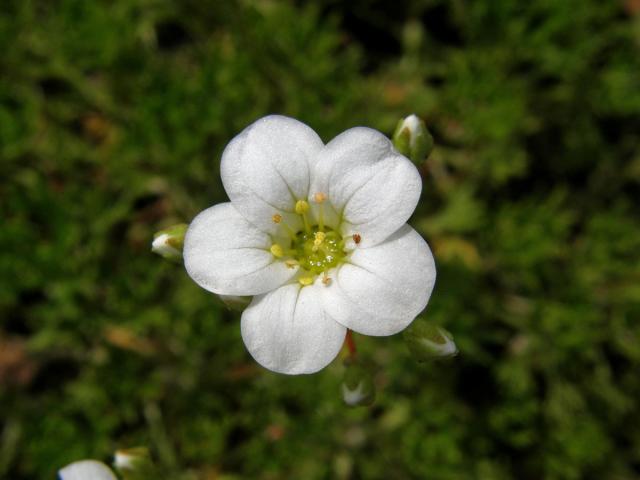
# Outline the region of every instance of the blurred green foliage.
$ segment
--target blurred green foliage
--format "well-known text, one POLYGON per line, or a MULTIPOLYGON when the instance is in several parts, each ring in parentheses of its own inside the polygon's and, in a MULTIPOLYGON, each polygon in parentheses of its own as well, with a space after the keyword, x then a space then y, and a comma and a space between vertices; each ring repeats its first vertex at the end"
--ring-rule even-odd
POLYGON ((115 449, 147 444, 169 478, 210 479, 422 478, 435 479, 623 479, 640 477, 640 214, 640 4, 634 0, 511 0, 321 1, 313 2, 112 0, 5 1, 0 4, 0 211, 0 477, 15 480, 52 477, 58 468, 81 457, 107 460, 115 449), (189 280, 183 270, 150 253, 152 233, 226 199, 218 173, 220 153, 230 139, 253 120, 276 111, 309 123, 326 140, 353 125, 368 125, 390 134, 399 118, 413 112, 426 119, 437 146, 424 168, 424 196, 412 222, 434 249, 440 275, 425 317, 453 333, 461 355, 448 362, 416 364, 398 335, 390 338, 355 337, 361 353, 376 364, 377 401, 372 407, 349 409, 341 403, 340 384, 344 368, 340 361, 315 376, 289 377, 266 372, 253 362, 240 340, 238 318, 189 280))

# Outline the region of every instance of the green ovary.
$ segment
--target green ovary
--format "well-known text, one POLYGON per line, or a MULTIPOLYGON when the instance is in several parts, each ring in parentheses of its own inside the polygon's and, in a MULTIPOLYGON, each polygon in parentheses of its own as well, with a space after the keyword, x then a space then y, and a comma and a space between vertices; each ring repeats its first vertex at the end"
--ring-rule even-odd
POLYGON ((292 248, 295 260, 299 263, 302 268, 315 274, 320 274, 336 266, 343 260, 345 256, 343 239, 338 233, 328 228, 323 232, 318 231, 318 227, 313 227, 310 232, 301 232, 297 233, 292 243, 292 248), (318 241, 318 232, 325 235, 321 241, 318 241))

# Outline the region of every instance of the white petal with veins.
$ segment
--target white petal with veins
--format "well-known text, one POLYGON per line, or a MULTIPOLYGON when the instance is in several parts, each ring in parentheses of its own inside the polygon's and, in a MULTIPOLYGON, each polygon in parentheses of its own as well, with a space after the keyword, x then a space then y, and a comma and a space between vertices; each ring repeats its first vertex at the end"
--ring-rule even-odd
POLYGON ((417 232, 406 224, 383 243, 367 249, 356 249, 351 256, 350 262, 337 268, 329 285, 322 290, 324 308, 330 316, 348 328, 365 335, 380 336, 392 335, 406 328, 426 306, 434 286, 436 274, 434 259, 427 244, 417 232))
POLYGON ((272 214, 279 213, 292 228, 301 226, 300 217, 292 214, 296 200, 307 198, 309 193, 310 171, 317 157, 318 152, 323 148, 323 143, 316 133, 308 126, 294 119, 277 115, 272 115, 263 118, 250 125, 231 141, 223 152, 221 164, 221 175, 224 187, 233 204, 245 218, 265 232, 274 233, 278 229, 271 220, 272 214))
POLYGON ((406 222, 413 212, 419 199, 422 183, 419 173, 414 165, 408 159, 397 152, 387 137, 375 130, 364 127, 357 127, 346 131, 328 143, 321 152, 312 176, 311 192, 327 192, 328 200, 336 211, 342 214, 343 224, 340 231, 345 238, 358 233, 361 237, 360 247, 364 248, 375 245, 383 241, 406 222))
POLYGON ((248 223, 237 211, 231 203, 221 203, 201 212, 190 224, 185 237, 183 254, 186 269, 191 278, 202 287, 212 292, 225 295, 254 295, 263 293, 276 288, 295 275, 297 267, 289 268, 282 262, 276 260, 269 250, 271 243, 270 236, 248 223))
POLYGON ((244 342, 251 355, 263 366, 273 371, 288 374, 309 374, 320 370, 330 363, 340 351, 346 335, 346 329, 327 315, 322 307, 320 291, 323 285, 314 285, 303 287, 297 283, 283 286, 272 292, 255 297, 250 305, 243 313, 241 323, 241 331, 244 342))

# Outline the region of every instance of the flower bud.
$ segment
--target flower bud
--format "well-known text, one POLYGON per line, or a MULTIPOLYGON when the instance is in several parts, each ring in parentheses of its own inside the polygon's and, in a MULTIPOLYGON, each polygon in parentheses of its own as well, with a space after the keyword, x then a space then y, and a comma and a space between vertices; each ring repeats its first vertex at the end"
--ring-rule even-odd
POLYGON ((151 478, 157 478, 157 473, 156 468, 152 462, 148 448, 144 447, 134 447, 127 449, 121 449, 116 451, 114 457, 114 467, 122 476, 124 480, 145 480, 151 478))
POLYGON ((172 226, 162 230, 154 234, 154 238, 152 244, 152 251, 166 259, 174 261, 181 261, 184 239, 188 225, 183 223, 172 226))
POLYGON ((347 405, 352 407, 361 406, 367 406, 372 404, 375 398, 375 387, 372 374, 367 368, 355 360, 351 359, 345 363, 346 368, 343 381, 341 387, 342 396, 344 401, 347 405))
POLYGON ((133 448, 116 450, 114 457, 114 466, 119 470, 134 470, 142 463, 149 462, 149 450, 145 447, 135 447, 133 448))
POLYGON ((408 348, 416 360, 423 362, 439 358, 448 358, 458 355, 458 350, 451 334, 443 328, 431 324, 424 319, 418 317, 404 332, 404 338, 408 348))
POLYGON ((434 141, 423 120, 413 114, 399 121, 392 138, 394 146, 399 152, 407 157, 417 164, 421 163, 428 157, 432 150, 434 145, 434 141))

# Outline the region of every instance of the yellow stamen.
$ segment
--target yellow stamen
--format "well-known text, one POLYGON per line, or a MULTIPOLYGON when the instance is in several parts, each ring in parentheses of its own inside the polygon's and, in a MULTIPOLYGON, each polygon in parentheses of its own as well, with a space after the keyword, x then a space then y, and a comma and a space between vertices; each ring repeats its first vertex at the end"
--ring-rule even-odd
POLYGON ((303 200, 298 200, 295 205, 295 212, 298 214, 302 215, 306 214, 309 210, 310 207, 307 201, 303 200))
POLYGON ((330 284, 331 280, 328 276, 327 272, 324 272, 323 275, 322 283, 326 286, 327 286, 330 284))
POLYGON ((309 276, 303 276, 298 279, 299 283, 303 286, 307 286, 312 284, 313 282, 313 277, 309 276))
POLYGON ((306 232, 309 233, 311 232, 311 228, 306 215, 310 208, 309 203, 304 200, 298 200, 295 205, 295 212, 302 216, 306 232))
POLYGON ((319 205, 318 212, 318 226, 320 231, 324 231, 324 202, 327 197, 324 193, 320 192, 314 193, 314 201, 319 205))
POLYGON ((275 257, 280 258, 284 255, 284 253, 283 248, 278 244, 274 244, 270 247, 270 251, 275 257))
POLYGON ((282 215, 276 213, 276 214, 272 215, 272 221, 276 224, 282 225, 292 239, 295 238, 295 233, 287 224, 283 219, 282 215))
POLYGON ((295 260, 289 259, 291 260, 286 260, 285 263, 286 267, 292 269, 299 265, 299 263, 295 260))
POLYGON ((314 195, 314 201, 319 204, 323 203, 326 199, 327 198, 325 194, 321 192, 319 192, 314 195))

